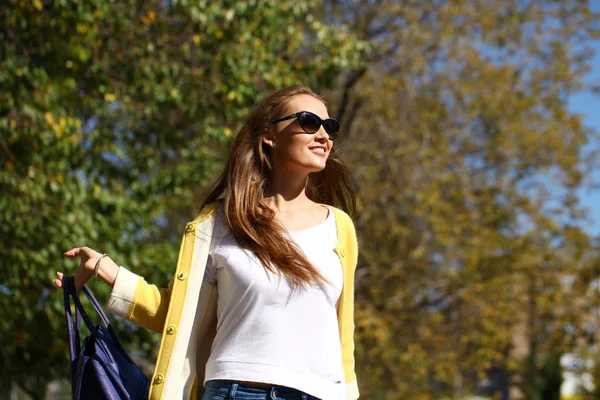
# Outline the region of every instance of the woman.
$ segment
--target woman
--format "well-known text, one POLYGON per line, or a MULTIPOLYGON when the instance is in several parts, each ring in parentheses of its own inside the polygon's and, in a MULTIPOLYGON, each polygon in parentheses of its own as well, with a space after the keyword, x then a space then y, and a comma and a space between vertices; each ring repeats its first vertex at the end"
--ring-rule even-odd
MULTIPOLYGON (((77 291, 94 275, 112 287, 107 311, 163 334, 150 394, 150 399, 326 399, 357 399, 359 395, 354 366, 353 283, 358 251, 354 225, 346 212, 354 212, 355 198, 349 184, 347 170, 333 149, 333 140, 338 136, 339 124, 329 117, 324 99, 303 86, 292 86, 273 93, 258 104, 237 134, 226 168, 204 203, 197 218, 186 225, 175 274, 167 289, 159 289, 107 257, 87 247, 76 247, 64 253, 68 257, 81 257, 81 264, 74 274, 77 291)), ((55 284, 61 288, 63 275, 59 272, 55 284)))

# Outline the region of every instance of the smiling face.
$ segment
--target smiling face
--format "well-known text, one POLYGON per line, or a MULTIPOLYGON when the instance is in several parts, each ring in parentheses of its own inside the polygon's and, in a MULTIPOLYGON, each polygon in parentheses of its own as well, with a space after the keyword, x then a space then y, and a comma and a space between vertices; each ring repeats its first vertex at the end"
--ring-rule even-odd
MULTIPOLYGON (((263 138, 264 142, 271 147, 271 154, 276 170, 302 170, 307 173, 320 171, 325 168, 327 159, 332 148, 333 144, 323 126, 314 134, 306 133, 302 128, 297 118, 276 123, 263 138)), ((281 118, 302 111, 309 111, 317 115, 324 120, 329 118, 327 109, 323 102, 309 95, 302 94, 292 98, 285 108, 281 118)))

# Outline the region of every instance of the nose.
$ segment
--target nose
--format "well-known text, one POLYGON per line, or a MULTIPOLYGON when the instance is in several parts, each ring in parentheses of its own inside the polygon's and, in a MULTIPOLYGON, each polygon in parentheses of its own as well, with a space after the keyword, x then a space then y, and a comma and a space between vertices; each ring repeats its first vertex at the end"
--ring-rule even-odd
POLYGON ((321 125, 321 126, 317 132, 315 134, 317 142, 318 141, 322 143, 327 141, 328 139, 329 141, 329 136, 327 132, 325 130, 323 125, 321 125))

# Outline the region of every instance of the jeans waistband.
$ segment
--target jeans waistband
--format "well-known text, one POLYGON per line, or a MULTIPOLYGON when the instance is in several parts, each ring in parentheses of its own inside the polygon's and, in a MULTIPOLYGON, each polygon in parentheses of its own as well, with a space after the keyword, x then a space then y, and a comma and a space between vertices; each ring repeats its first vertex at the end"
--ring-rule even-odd
POLYGON ((207 381, 205 387, 206 392, 223 395, 223 399, 234 400, 319 400, 319 399, 306 393, 294 388, 279 385, 256 383, 243 383, 239 381, 231 380, 222 380, 220 379, 207 381))

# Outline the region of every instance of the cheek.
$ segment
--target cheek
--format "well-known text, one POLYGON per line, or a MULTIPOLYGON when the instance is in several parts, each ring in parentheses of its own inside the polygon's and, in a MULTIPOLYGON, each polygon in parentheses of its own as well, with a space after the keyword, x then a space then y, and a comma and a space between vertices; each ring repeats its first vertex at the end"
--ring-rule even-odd
POLYGON ((279 152, 282 161, 291 161, 293 158, 298 160, 307 158, 308 148, 313 139, 310 134, 294 134, 284 140, 280 139, 277 143, 277 147, 280 148, 279 152))
POLYGON ((312 140, 309 134, 297 134, 290 138, 287 144, 291 152, 301 152, 307 149, 312 140))

